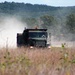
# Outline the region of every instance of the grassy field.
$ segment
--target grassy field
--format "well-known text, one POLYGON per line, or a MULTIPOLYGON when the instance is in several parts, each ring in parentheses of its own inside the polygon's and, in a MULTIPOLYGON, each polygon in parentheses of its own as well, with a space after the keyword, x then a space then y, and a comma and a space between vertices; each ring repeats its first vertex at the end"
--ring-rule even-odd
POLYGON ((75 49, 73 48, 66 48, 62 46, 61 48, 57 47, 53 47, 49 49, 50 48, 17 48, 13 49, 12 47, 12 49, 8 48, 1 48, 0 51, 0 75, 75 75, 75 49))

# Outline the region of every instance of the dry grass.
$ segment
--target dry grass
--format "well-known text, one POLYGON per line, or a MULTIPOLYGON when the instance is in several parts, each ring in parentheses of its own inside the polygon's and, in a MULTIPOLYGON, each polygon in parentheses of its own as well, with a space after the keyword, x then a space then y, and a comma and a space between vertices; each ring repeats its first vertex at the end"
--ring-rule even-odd
POLYGON ((75 52, 74 48, 56 48, 58 47, 54 48, 56 47, 50 49, 46 48, 24 48, 8 49, 4 48, 0 49, 0 75, 75 75, 74 73, 75 71, 75 52))

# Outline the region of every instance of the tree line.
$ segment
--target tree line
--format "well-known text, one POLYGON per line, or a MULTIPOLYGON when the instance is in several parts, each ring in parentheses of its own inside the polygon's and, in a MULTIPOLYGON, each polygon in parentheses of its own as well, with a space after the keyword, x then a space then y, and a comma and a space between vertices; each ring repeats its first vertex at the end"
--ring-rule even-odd
POLYGON ((26 24, 30 26, 34 25, 32 26, 37 25, 38 25, 44 28, 49 28, 54 25, 56 28, 58 24, 64 25, 64 21, 65 22, 65 26, 67 30, 71 33, 75 34, 75 6, 69 7, 56 7, 44 5, 34 4, 35 5, 28 3, 20 3, 10 2, 4 1, 6 2, 0 3, 0 18, 2 16, 9 15, 20 16, 22 21, 28 23, 26 24))

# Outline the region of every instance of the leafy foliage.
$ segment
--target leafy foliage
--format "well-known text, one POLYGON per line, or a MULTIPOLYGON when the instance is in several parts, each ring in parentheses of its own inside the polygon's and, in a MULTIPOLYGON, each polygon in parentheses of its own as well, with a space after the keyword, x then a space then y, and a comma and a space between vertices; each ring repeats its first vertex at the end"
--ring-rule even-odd
POLYGON ((68 29, 71 33, 75 33, 75 14, 69 14, 71 15, 67 16, 67 25, 68 29))
POLYGON ((46 26, 50 26, 54 24, 52 24, 54 21, 54 17, 52 16, 46 15, 41 17, 40 17, 43 22, 43 27, 45 28, 49 28, 46 26))
POLYGON ((75 8, 75 7, 55 7, 51 6, 43 5, 36 4, 34 5, 27 3, 26 4, 22 3, 9 2, 5 1, 4 3, 0 3, 0 14, 4 13, 2 14, 8 14, 13 15, 14 14, 22 16, 29 17, 29 16, 32 17, 37 17, 42 16, 47 14, 48 15, 56 15, 60 17, 60 14, 64 15, 63 16, 69 13, 69 11, 72 11, 74 14, 75 10, 74 12, 75 8), (65 11, 68 9, 68 12, 65 11), (56 14, 57 11, 58 14, 56 14), (60 11, 59 12, 59 10, 60 10, 60 11))

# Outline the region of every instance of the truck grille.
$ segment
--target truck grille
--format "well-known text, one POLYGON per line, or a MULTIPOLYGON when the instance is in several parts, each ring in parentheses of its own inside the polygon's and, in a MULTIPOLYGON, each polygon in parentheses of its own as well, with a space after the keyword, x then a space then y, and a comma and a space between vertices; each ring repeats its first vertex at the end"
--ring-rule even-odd
POLYGON ((46 46, 46 42, 44 41, 36 41, 36 46, 43 47, 45 47, 46 46))

